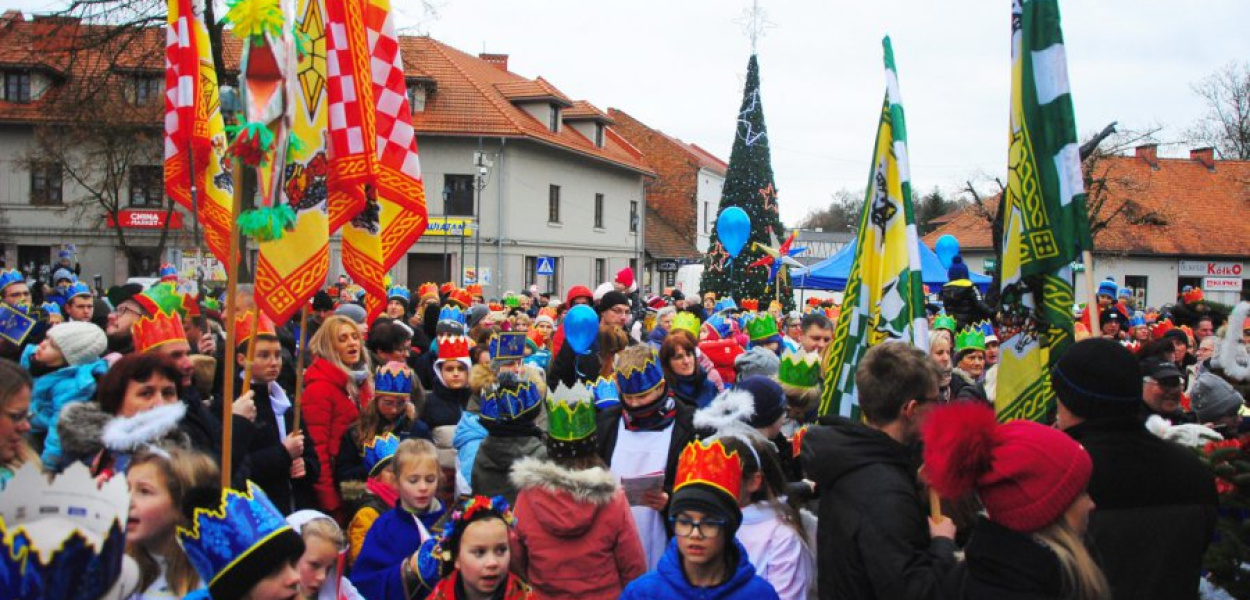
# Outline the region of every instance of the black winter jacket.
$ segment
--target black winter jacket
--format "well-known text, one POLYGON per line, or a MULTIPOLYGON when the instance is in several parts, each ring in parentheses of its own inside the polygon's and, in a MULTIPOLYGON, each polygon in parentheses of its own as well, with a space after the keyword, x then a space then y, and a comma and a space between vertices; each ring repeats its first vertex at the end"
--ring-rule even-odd
POLYGON ((954 564, 954 541, 943 538, 930 539, 925 509, 919 497, 915 465, 907 448, 881 432, 843 417, 823 417, 809 429, 803 441, 800 457, 806 474, 816 483, 820 494, 817 567, 820 599, 861 600, 905 598, 915 600, 942 598, 942 581, 954 564))
MULTIPOLYGON (((315 445, 306 428, 304 428, 304 450, 301 456, 304 460, 305 476, 299 479, 291 479, 290 472, 292 461, 279 436, 276 414, 273 409, 266 384, 254 383, 252 387, 257 413, 254 422, 249 424, 252 429, 251 441, 246 451, 244 468, 248 478, 258 484, 278 509, 285 515, 297 510, 315 508, 316 501, 312 485, 318 479, 321 467, 316 454, 315 445)), ((293 425, 294 407, 283 413, 284 428, 289 434, 293 425)))
POLYGON ((1092 458, 1094 468, 1087 490, 1097 507, 1090 517, 1090 534, 1096 554, 1117 600, 1197 600, 1203 555, 1213 534, 1218 499, 1213 476, 1190 451, 1153 436, 1135 416, 1087 421, 1065 431, 1083 445, 1092 458))
POLYGON ((971 285, 963 286, 946 284, 942 287, 940 297, 946 313, 955 319, 959 330, 963 329, 971 324, 994 318, 994 310, 983 301, 975 287, 971 285))
POLYGON ((977 523, 965 552, 965 561, 958 564, 950 573, 944 584, 947 600, 1063 600, 1062 575, 1058 558, 1051 550, 1030 536, 1013 531, 986 519, 982 519, 977 523))

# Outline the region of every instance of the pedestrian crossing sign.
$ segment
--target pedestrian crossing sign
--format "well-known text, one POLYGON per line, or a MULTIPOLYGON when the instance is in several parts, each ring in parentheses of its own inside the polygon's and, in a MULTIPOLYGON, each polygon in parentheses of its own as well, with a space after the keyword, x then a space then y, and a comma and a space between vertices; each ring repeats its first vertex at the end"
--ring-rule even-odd
POLYGON ((554 259, 551 257, 540 257, 537 258, 537 275, 554 275, 554 259))

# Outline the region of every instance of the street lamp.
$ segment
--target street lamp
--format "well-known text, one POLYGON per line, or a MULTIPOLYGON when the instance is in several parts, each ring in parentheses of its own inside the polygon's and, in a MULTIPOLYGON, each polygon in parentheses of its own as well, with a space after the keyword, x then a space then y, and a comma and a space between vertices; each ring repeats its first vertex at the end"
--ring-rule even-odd
POLYGON ((444 253, 443 257, 444 267, 444 276, 443 281, 453 281, 450 277, 450 259, 448 255, 448 241, 447 239, 449 234, 447 217, 448 213, 448 204, 451 194, 451 189, 445 182, 442 194, 443 202, 443 224, 441 230, 444 243, 444 253))
POLYGON ((474 180, 475 200, 474 216, 475 230, 475 250, 474 273, 474 283, 481 285, 482 281, 480 265, 480 244, 481 240, 480 213, 481 193, 488 184, 489 169, 493 166, 492 162, 481 149, 481 141, 479 138, 479 150, 474 153, 474 164, 476 171, 474 180))

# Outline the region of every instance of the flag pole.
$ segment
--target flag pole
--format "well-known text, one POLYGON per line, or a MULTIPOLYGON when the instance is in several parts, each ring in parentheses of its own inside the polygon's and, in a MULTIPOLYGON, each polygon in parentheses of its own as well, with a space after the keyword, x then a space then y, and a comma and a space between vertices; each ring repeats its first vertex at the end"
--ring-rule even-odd
POLYGON ((222 445, 221 480, 223 489, 231 486, 232 447, 233 428, 232 423, 232 405, 235 399, 235 351, 237 344, 235 329, 236 299, 238 280, 240 246, 239 229, 237 215, 241 212, 243 189, 243 166, 241 160, 234 158, 232 166, 233 203, 231 225, 228 255, 226 321, 227 347, 224 353, 224 367, 222 409, 222 428, 223 434, 222 445))
POLYGON ((260 312, 258 307, 254 308, 249 328, 248 347, 246 362, 244 366, 243 390, 245 392, 250 389, 256 349, 256 337, 259 325, 259 318, 260 312))
POLYGON ((1101 336, 1100 319, 1098 307, 1096 291, 1093 275, 1093 263, 1092 252, 1085 249, 1082 253, 1082 257, 1085 267, 1084 272, 1084 276, 1090 301, 1087 305, 1087 313, 1090 315, 1091 337, 1101 336))
POLYGON ((299 337, 297 341, 296 374, 294 406, 293 425, 291 429, 292 433, 298 432, 300 427, 301 407, 303 384, 304 358, 308 315, 308 307, 306 301, 300 311, 299 337))

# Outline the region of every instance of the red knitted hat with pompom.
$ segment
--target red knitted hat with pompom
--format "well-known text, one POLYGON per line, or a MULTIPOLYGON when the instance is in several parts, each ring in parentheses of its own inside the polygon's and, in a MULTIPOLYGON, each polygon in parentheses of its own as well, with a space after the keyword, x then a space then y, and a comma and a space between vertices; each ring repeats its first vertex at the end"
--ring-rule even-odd
POLYGON ((943 498, 958 498, 975 489, 991 520, 1013 530, 1024 533, 1034 532, 1057 520, 1086 488, 1092 469, 1091 459, 1082 446, 1061 431, 1034 422, 1018 420, 999 425, 992 409, 980 403, 962 402, 938 407, 927 419, 924 429, 925 474, 931 485, 943 498))

